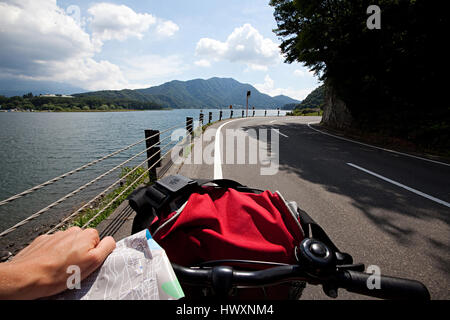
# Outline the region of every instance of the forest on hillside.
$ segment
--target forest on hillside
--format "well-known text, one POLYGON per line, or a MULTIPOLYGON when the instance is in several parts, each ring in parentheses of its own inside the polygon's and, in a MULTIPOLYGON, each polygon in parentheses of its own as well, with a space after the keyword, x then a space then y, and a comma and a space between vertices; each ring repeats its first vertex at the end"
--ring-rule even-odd
POLYGON ((156 104, 152 102, 146 102, 123 99, 108 99, 97 97, 67 97, 57 96, 53 97, 45 96, 35 96, 31 93, 21 96, 10 97, 0 96, 0 109, 5 110, 32 111, 48 111, 59 112, 82 111, 107 111, 130 110, 151 110, 162 109, 161 105, 156 104))
MULTIPOLYGON (((325 84, 327 93, 333 94, 333 101, 342 100, 353 120, 348 125, 348 129, 377 134, 401 139, 429 149, 450 150, 450 108, 447 102, 445 81, 448 64, 447 50, 443 47, 445 35, 443 31, 448 29, 448 18, 443 1, 419 0, 363 0, 359 1, 347 0, 271 0, 277 27, 274 31, 282 42, 280 47, 287 63, 300 62, 318 75, 325 84)), ((333 126, 332 122, 323 124, 333 126)))

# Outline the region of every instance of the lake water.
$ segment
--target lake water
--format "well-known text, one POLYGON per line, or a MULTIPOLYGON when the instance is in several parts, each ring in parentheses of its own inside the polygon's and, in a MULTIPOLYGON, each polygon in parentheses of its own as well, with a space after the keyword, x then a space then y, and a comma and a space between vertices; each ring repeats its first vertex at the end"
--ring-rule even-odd
MULTIPOLYGON (((187 110, 90 113, 0 113, 0 201, 81 166, 140 140, 144 138, 144 129, 164 130, 177 125, 184 129, 186 117, 199 118, 200 110, 187 110)), ((0 232, 27 217, 141 151, 146 150, 143 142, 129 150, 64 179, 54 184, 25 197, 0 207, 0 232)), ((119 177, 120 169, 98 183, 90 187, 69 201, 63 203, 56 208, 46 213, 33 224, 38 226, 46 221, 61 217, 78 208, 83 201, 89 200, 102 191, 119 177)), ((219 110, 203 110, 206 124, 209 111, 213 111, 213 121, 218 120, 219 110)), ((135 165, 145 160, 144 154, 126 166, 135 165)), ((264 116, 264 110, 256 110, 256 116, 264 116)), ((268 116, 277 114, 277 110, 268 110, 268 116)), ((229 110, 225 110, 223 118, 229 118, 229 110)), ((241 110, 234 110, 235 117, 241 115, 241 110)), ((282 116, 287 112, 281 111, 282 116)))

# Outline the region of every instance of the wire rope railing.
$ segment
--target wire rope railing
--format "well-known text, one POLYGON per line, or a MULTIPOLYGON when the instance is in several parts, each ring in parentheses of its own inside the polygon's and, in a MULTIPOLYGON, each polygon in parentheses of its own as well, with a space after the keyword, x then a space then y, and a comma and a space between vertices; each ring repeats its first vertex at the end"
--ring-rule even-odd
POLYGON ((162 142, 170 138, 170 135, 162 140, 143 151, 139 153, 118 165, 92 180, 85 184, 68 194, 35 213, 11 227, 1 233, 0 234, 0 238, 12 232, 18 228, 37 218, 38 217, 51 209, 66 200, 72 197, 98 181, 113 172, 127 163, 128 163, 144 153, 154 147, 158 145, 162 142))
POLYGON ((16 200, 21 198, 27 195, 57 182, 65 178, 92 166, 112 157, 125 151, 128 150, 137 145, 155 137, 156 136, 167 132, 176 128, 180 127, 181 123, 177 125, 160 132, 159 133, 146 138, 125 147, 107 155, 103 157, 90 162, 82 166, 47 181, 41 184, 35 186, 22 192, 12 196, 4 200, 0 201, 0 206, 2 206, 16 200))
MULTIPOLYGON (((156 155, 160 153, 160 150, 153 155, 142 162, 122 177, 116 181, 81 207, 74 212, 69 216, 59 223, 46 233, 46 234, 50 234, 62 227, 68 222, 75 217, 81 212, 92 204, 98 199, 102 196, 104 195, 111 190, 118 184, 140 168, 149 160, 156 156, 156 155)), ((148 171, 154 167, 151 167, 151 168, 146 171, 148 171)))
POLYGON ((152 166, 147 169, 136 179, 131 183, 122 191, 112 200, 104 207, 83 225, 82 228, 86 228, 88 226, 101 214, 115 202, 127 191, 135 184, 142 179, 145 175, 146 174, 163 159, 173 150, 173 148, 168 151, 155 162, 152 166))

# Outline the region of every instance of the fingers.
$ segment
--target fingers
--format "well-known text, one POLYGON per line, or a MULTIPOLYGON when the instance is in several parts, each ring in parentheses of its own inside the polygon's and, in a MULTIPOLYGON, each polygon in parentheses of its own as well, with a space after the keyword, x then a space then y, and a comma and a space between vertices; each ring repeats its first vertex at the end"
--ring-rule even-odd
POLYGON ((82 230, 81 228, 77 226, 74 226, 69 228, 64 232, 68 233, 72 233, 81 232, 82 230))
POLYGON ((88 268, 86 268, 82 274, 82 279, 84 279, 99 268, 111 252, 115 249, 116 245, 115 240, 111 237, 105 237, 96 247, 89 251, 91 264, 88 268))
POLYGON ((73 232, 72 235, 74 237, 73 244, 74 245, 82 251, 84 251, 86 254, 91 250, 97 246, 100 241, 99 235, 97 230, 95 229, 90 228, 90 229, 81 230, 78 232, 73 232))
POLYGON ((92 247, 93 248, 94 248, 98 245, 100 241, 99 234, 97 230, 92 228, 90 228, 82 231, 82 235, 88 240, 92 242, 90 243, 92 247))
POLYGON ((90 251, 90 253, 93 258, 93 265, 97 266, 98 268, 115 248, 116 244, 115 240, 111 237, 105 237, 105 238, 101 240, 95 248, 90 251))

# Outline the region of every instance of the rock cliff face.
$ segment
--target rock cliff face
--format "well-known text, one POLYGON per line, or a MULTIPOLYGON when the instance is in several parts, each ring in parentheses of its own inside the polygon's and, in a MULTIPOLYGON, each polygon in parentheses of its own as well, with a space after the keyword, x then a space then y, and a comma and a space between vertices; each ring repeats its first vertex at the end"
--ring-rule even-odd
POLYGON ((350 113, 346 105, 342 100, 338 98, 335 92, 331 86, 327 85, 325 91, 325 96, 324 111, 322 120, 322 124, 331 127, 339 129, 347 128, 353 125, 353 118, 350 113))

